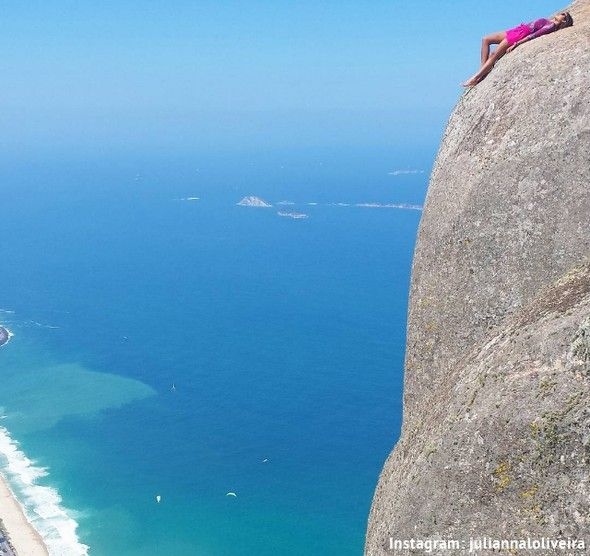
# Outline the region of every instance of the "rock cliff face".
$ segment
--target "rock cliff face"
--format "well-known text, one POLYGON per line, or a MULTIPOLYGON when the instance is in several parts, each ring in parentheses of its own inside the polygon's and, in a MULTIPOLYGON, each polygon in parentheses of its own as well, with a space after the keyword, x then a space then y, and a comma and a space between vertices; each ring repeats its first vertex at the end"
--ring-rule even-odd
POLYGON ((485 80, 462 96, 448 124, 432 175, 414 257, 408 323, 402 436, 382 471, 369 518, 366 555, 411 553, 390 550, 389 539, 493 537, 500 538, 584 537, 590 545, 590 265, 586 262, 590 249, 590 0, 579 0, 570 7, 576 25, 531 41, 505 56, 485 80))

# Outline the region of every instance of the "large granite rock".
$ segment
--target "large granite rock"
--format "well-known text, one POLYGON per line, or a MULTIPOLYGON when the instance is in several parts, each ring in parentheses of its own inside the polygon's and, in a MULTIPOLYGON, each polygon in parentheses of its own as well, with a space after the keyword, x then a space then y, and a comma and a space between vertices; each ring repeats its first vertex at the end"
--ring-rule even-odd
POLYGON ((577 0, 570 9, 576 25, 529 42, 504 57, 486 80, 463 95, 448 124, 432 175, 414 257, 408 324, 402 436, 381 473, 369 520, 366 554, 390 554, 389 538, 433 538, 437 536, 519 538, 523 534, 589 534, 589 493, 588 370, 572 354, 574 337, 587 341, 589 308, 587 295, 589 275, 587 266, 565 274, 590 253, 590 0, 577 0), (538 293, 564 275, 563 279, 538 298, 538 293), (575 295, 563 285, 575 283, 575 295), (552 296, 566 296, 556 306, 552 296))

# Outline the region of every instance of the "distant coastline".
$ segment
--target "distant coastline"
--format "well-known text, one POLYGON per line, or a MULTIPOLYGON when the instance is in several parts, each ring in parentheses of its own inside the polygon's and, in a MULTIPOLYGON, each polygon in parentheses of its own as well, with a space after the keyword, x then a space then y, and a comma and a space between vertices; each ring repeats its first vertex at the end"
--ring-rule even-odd
POLYGON ((0 474, 0 513, 2 517, 2 526, 0 529, 0 547, 10 556, 16 555, 43 556, 48 556, 49 552, 41 536, 27 519, 21 506, 9 487, 7 481, 4 476, 0 474))
MULTIPOLYGON (((12 492, 5 477, 0 473, 0 551, 8 556, 24 555, 39 556, 47 556, 48 552, 43 540, 39 534, 27 519, 21 506, 12 492)), ((13 335, 6 327, 0 325, 0 347, 8 343, 13 335)))
POLYGON ((1 325, 0 326, 0 347, 8 343, 13 335, 7 328, 1 325))

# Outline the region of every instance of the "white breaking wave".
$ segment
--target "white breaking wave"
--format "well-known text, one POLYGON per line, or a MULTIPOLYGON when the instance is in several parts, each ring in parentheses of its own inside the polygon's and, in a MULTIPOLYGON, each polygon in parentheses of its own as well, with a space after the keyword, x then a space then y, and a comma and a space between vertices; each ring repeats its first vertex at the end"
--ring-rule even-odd
POLYGON ((0 426, 0 470, 6 478, 24 510, 26 517, 43 539, 51 556, 87 556, 89 547, 81 542, 76 533, 78 524, 61 504, 62 500, 56 489, 50 487, 37 484, 38 480, 48 474, 46 469, 35 465, 19 448, 17 442, 11 438, 6 428, 0 426))
POLYGON ((401 203, 388 203, 384 204, 371 202, 372 203, 358 203, 353 206, 367 208, 391 208, 409 210, 423 210, 423 207, 420 205, 401 203))
POLYGON ((59 329, 61 327, 52 325, 46 324, 32 320, 28 321, 27 321, 23 324, 28 325, 35 326, 41 328, 55 329, 59 329))
POLYGON ((395 176, 404 175, 422 174, 426 172, 424 170, 412 169, 407 169, 405 170, 395 170, 387 173, 389 175, 395 176))

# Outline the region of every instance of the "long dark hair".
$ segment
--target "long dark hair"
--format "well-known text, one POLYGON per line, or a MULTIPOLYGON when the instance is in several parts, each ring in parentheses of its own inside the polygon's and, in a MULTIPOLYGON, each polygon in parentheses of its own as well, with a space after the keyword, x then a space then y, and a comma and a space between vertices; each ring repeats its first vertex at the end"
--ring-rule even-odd
POLYGON ((574 22, 572 17, 570 13, 568 12, 562 12, 565 16, 565 20, 560 24, 558 28, 561 29, 572 26, 574 22))

